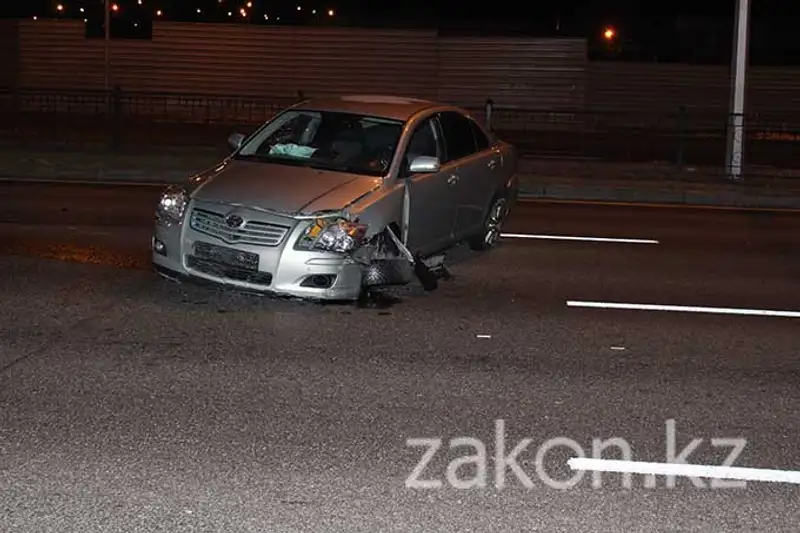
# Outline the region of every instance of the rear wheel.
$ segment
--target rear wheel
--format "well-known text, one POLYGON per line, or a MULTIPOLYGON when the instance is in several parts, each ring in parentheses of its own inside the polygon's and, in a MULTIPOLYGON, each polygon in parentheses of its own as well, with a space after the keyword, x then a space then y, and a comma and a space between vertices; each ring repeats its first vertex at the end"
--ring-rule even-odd
POLYGON ((503 224, 508 213, 508 204, 507 199, 503 196, 499 196, 494 199, 485 219, 483 229, 480 235, 477 235, 468 241, 470 248, 476 251, 484 251, 495 247, 499 240, 503 224))

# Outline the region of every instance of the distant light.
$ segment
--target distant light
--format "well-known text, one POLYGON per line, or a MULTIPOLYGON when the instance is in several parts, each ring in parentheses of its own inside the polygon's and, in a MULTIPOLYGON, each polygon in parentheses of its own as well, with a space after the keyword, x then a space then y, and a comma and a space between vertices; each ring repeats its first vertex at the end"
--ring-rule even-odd
POLYGON ((134 27, 137 27, 138 29, 139 24, 138 23, 134 23, 134 27))
POLYGON ((138 0, 138 5, 142 5, 143 1, 142 0, 138 0))
POLYGON ((60 12, 64 10, 64 6, 62 4, 58 4, 56 9, 60 12))
POLYGON ((202 11, 200 8, 197 8, 197 12, 199 15, 202 11))
POLYGON ((333 15, 334 17, 334 9, 333 11, 332 9, 328 11, 328 15, 332 17, 333 15))
POLYGON ((607 40, 612 40, 616 35, 616 31, 612 28, 606 28, 603 33, 604 38, 607 40))
POLYGON ((265 20, 269 20, 269 16, 266 14, 264 14, 264 18, 265 20))
POLYGON ((163 13, 161 10, 157 10, 156 13, 157 16, 160 17, 164 14, 163 13))
POLYGON ((78 9, 80 10, 79 11, 82 13, 86 12, 84 11, 86 10, 82 7, 78 9))
POLYGON ((316 9, 314 9, 313 11, 312 9, 312 14, 316 15, 316 9))
POLYGON ((301 11, 302 10, 301 6, 298 5, 297 7, 297 11, 301 11))
POLYGON ((111 7, 112 11, 116 12, 119 11, 119 5, 117 4, 113 4, 111 7))
POLYGON ((247 2, 247 8, 252 8, 252 2, 247 2))
POLYGON ((247 11, 243 8, 239 10, 242 17, 247 17, 247 11))
POLYGON ((228 14, 229 18, 230 17, 232 16, 232 12, 229 11, 228 14))

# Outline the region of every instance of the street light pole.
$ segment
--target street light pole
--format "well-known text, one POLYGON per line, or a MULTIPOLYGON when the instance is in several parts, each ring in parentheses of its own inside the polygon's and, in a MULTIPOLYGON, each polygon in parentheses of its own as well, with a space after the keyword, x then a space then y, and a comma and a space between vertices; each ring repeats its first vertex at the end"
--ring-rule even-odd
POLYGON ((726 173, 729 179, 737 181, 742 179, 742 164, 744 144, 744 112, 749 46, 749 30, 750 0, 737 0, 737 8, 734 34, 731 82, 731 97, 728 121, 727 149, 726 158, 726 173))
POLYGON ((103 0, 104 16, 104 87, 106 92, 109 92, 110 76, 110 55, 109 51, 110 45, 110 11, 109 0, 103 0))

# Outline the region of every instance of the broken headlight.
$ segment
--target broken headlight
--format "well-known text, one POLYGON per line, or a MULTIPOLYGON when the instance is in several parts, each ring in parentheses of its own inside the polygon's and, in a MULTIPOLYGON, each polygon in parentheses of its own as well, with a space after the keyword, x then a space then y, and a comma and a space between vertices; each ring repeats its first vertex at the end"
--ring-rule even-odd
POLYGON ((318 250, 344 253, 352 251, 360 246, 368 229, 367 225, 355 223, 344 219, 321 218, 313 221, 298 240, 295 247, 300 250, 318 250))
POLYGON ((156 210, 156 216, 159 222, 169 225, 180 223, 182 221, 188 201, 188 195, 185 189, 179 186, 170 186, 164 191, 159 200, 156 210))

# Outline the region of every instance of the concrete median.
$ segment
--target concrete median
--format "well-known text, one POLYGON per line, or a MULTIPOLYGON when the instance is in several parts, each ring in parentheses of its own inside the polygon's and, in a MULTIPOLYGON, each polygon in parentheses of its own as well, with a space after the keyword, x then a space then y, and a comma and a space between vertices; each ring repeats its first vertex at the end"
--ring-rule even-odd
MULTIPOLYGON (((710 169, 692 168, 677 169, 672 165, 656 164, 606 163, 594 161, 551 159, 523 159, 520 163, 521 197, 559 200, 680 204, 764 208, 800 208, 800 172, 791 170, 757 169, 747 176, 743 184, 726 182, 719 172, 710 169)), ((39 151, 0 150, 0 177, 6 180, 34 181, 156 184, 178 183, 195 173, 212 167, 226 155, 224 150, 204 148, 170 148, 158 152, 124 152, 55 150, 39 151)))

